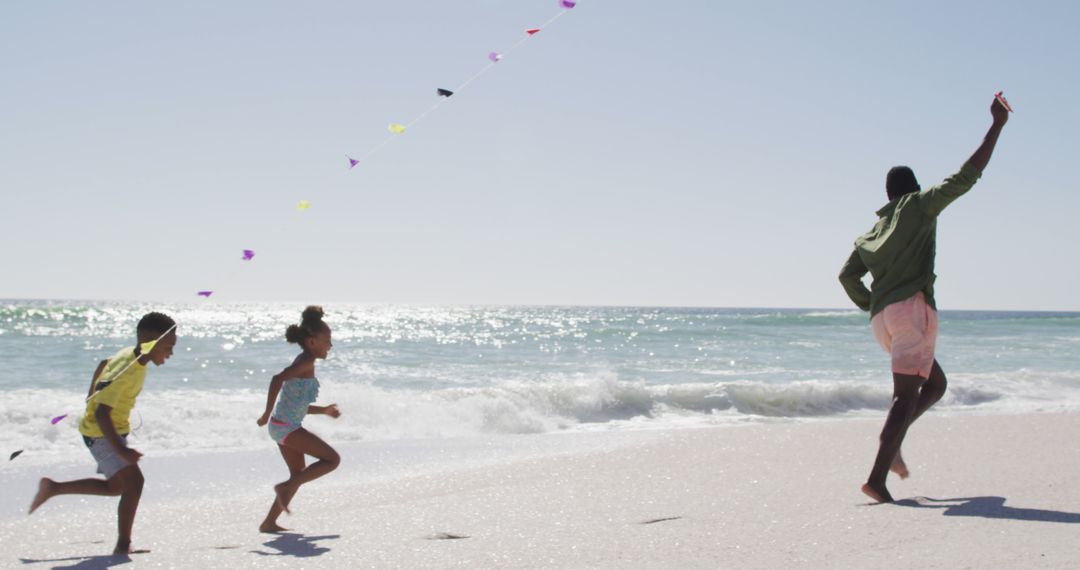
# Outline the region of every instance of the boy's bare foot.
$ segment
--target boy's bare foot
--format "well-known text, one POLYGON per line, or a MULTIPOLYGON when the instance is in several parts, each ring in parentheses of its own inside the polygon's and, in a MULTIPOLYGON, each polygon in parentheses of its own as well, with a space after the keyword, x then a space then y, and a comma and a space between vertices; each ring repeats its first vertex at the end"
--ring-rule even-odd
POLYGON ((28 514, 31 514, 49 499, 53 496, 56 483, 52 480, 48 478, 42 478, 39 482, 39 488, 29 508, 28 514))
POLYGON ((278 533, 283 532, 289 530, 289 529, 282 527, 274 522, 264 522, 259 526, 259 531, 263 533, 278 533))
POLYGON ((274 490, 276 495, 276 503, 285 513, 290 514, 292 513, 288 507, 289 501, 295 492, 287 481, 274 486, 274 490))
POLYGON ((890 470, 897 475, 903 480, 909 477, 910 473, 900 453, 898 451, 891 465, 890 470))
POLYGON ((861 488, 862 492, 879 503, 890 503, 894 501, 887 489, 883 484, 879 485, 871 485, 870 483, 866 483, 861 488))

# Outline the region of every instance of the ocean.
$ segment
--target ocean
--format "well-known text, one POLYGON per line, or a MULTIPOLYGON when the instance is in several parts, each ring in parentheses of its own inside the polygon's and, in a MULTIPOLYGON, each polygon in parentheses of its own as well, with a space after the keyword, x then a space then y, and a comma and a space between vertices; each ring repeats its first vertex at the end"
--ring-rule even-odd
MULTIPOLYGON (((326 320, 332 328, 334 349, 316 368, 321 383, 320 404, 338 403, 343 415, 336 421, 320 418, 315 431, 331 442, 423 440, 500 435, 657 428, 882 416, 892 392, 888 356, 874 343, 866 315, 854 310, 508 306, 444 306, 325 304, 326 320)), ((23 451, 20 462, 42 463, 87 459, 76 429, 95 364, 133 342, 137 318, 151 310, 166 312, 178 322, 179 341, 174 355, 163 367, 152 368, 132 419, 134 444, 142 451, 162 455, 270 448, 266 433, 254 423, 263 410, 269 378, 290 363, 299 350, 284 341, 284 328, 299 320, 302 303, 225 304, 209 301, 189 304, 65 301, 0 301, 0 452, 23 451)), ((932 413, 1009 413, 1080 410, 1080 313, 942 311, 938 357, 949 379, 949 391, 932 413)))

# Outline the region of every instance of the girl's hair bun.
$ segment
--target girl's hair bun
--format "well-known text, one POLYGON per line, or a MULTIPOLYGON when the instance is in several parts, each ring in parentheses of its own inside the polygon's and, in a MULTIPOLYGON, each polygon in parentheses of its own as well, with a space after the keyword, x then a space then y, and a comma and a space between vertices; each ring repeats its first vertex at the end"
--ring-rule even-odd
POLYGON ((285 336, 288 343, 294 344, 298 344, 310 335, 309 332, 299 326, 294 324, 289 326, 286 331, 285 336))
POLYGON ((302 321, 321 321, 323 318, 324 312, 321 306, 312 305, 305 308, 302 314, 302 321))
POLYGON ((323 322, 324 310, 319 306, 312 305, 307 307, 302 314, 302 319, 299 325, 291 325, 287 328, 285 336, 288 343, 300 344, 305 340, 325 330, 329 330, 328 326, 323 322))

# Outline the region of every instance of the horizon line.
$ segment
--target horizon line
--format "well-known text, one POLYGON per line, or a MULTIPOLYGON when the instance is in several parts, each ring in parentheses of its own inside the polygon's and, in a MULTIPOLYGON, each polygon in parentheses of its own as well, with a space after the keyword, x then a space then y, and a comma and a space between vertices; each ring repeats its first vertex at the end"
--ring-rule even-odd
MULTIPOLYGON (((854 314, 867 313, 856 308, 852 307, 745 306, 695 305, 615 304, 547 303, 458 303, 436 302, 380 301, 333 300, 316 302, 291 300, 192 300, 188 301, 174 300, 135 300, 113 299, 71 298, 48 298, 38 297, 12 298, 0 297, 0 303, 38 302, 79 303, 131 303, 148 304, 161 303, 194 305, 201 304, 236 305, 267 303, 271 304, 328 305, 335 304, 381 306, 474 307, 511 307, 643 309, 751 310, 758 311, 783 310, 849 312, 854 314)), ((1047 314, 1080 314, 1080 309, 998 309, 953 308, 937 310, 942 313, 959 312, 1012 313, 1047 314)))

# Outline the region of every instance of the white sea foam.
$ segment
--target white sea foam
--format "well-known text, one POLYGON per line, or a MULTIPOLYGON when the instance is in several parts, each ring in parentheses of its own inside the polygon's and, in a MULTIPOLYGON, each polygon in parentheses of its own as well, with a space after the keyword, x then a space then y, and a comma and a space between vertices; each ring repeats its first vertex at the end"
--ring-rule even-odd
MULTIPOLYGON (((323 381, 320 403, 338 403, 343 413, 342 418, 310 417, 304 425, 330 441, 390 440, 444 438, 494 434, 524 434, 583 429, 599 426, 684 424, 694 418, 707 423, 757 421, 772 418, 817 418, 881 412, 889 406, 891 389, 887 382, 802 381, 777 385, 752 381, 657 385, 619 381, 612 376, 578 375, 555 382, 505 382, 495 386, 450 388, 438 390, 389 389, 364 383, 323 381)), ((148 452, 170 454, 212 450, 259 449, 271 445, 264 430, 255 424, 266 397, 261 390, 149 390, 144 391, 132 419, 134 446, 148 452)), ((0 450, 25 450, 24 461, 78 458, 84 454, 77 430, 83 395, 57 390, 21 389, 0 393, 0 450), (71 414, 54 426, 48 420, 62 413, 71 414)), ((956 374, 947 393, 936 409, 948 412, 975 410, 1006 413, 1047 409, 1063 411, 1080 409, 1080 375, 1019 372, 1007 375, 956 374)))
POLYGON ((865 312, 854 310, 840 310, 838 311, 811 311, 804 314, 807 317, 821 317, 825 318, 832 317, 846 317, 865 316, 865 312))

